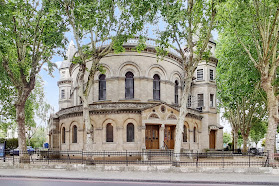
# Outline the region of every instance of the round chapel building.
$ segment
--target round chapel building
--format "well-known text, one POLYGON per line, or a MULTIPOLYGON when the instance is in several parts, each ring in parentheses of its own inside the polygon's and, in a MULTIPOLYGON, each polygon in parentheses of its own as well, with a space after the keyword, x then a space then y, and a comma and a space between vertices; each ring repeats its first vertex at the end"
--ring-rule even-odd
MULTIPOLYGON (((93 147, 94 151, 141 151, 144 149, 174 149, 175 132, 179 111, 183 85, 183 70, 180 55, 174 50, 170 50, 167 56, 162 61, 157 59, 154 40, 147 40, 147 48, 140 53, 136 52, 132 48, 136 46, 137 40, 133 39, 124 44, 126 52, 118 54, 111 53, 103 58, 100 62, 105 70, 105 74, 97 73, 95 76, 95 81, 89 97, 91 123, 93 127, 94 142, 93 147)), ((196 70, 194 79, 192 83, 187 106, 190 112, 186 115, 184 126, 182 148, 183 152, 202 152, 208 149, 213 149, 217 150, 223 148, 223 128, 219 123, 219 115, 217 114, 216 95, 216 84, 215 80, 216 66, 218 61, 215 57, 215 50, 216 44, 211 40, 208 45, 211 52, 212 56, 208 62, 201 62, 196 70)), ((70 62, 76 51, 73 41, 71 41, 67 53, 67 60, 63 61, 59 69, 60 73, 60 79, 57 84, 60 92, 59 103, 59 111, 51 117, 49 124, 49 140, 50 148, 54 150, 71 150, 78 151, 85 150, 86 140, 86 133, 82 115, 82 104, 78 94, 78 89, 77 80, 79 76, 79 66, 70 62)), ((90 61, 87 66, 91 66, 90 61)))

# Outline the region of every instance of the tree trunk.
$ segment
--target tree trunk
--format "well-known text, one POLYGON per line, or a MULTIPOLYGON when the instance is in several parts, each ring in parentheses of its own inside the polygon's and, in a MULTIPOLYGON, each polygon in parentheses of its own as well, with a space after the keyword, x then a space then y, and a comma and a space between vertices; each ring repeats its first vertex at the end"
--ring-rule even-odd
POLYGON ((234 152, 237 152, 238 146, 238 130, 234 130, 234 152))
POLYGON ((188 96, 189 94, 192 81, 192 73, 186 72, 185 75, 185 85, 181 99, 181 103, 179 116, 178 121, 176 127, 175 143, 174 152, 174 160, 176 161, 180 161, 180 156, 182 140, 182 135, 185 118, 188 112, 187 106, 188 96))
POLYGON ((243 134, 243 151, 241 152, 246 153, 248 152, 247 148, 248 140, 248 136, 244 136, 243 134))
POLYGON ((24 107, 25 109, 24 103, 21 103, 16 105, 16 118, 18 126, 18 136, 19 154, 19 158, 20 163, 30 163, 30 159, 28 154, 27 151, 26 142, 25 125, 25 112, 24 107))
POLYGON ((271 79, 269 78, 263 78, 262 76, 262 86, 265 91, 267 95, 267 100, 268 120, 268 127, 266 139, 265 150, 269 154, 270 162, 273 163, 274 159, 274 150, 275 138, 277 130, 277 126, 278 110, 278 101, 275 95, 273 90, 273 86, 271 83, 271 79))
POLYGON ((93 132, 92 128, 91 121, 89 113, 89 107, 88 100, 86 97, 83 102, 83 117, 85 126, 86 134, 86 145, 85 150, 89 152, 92 152, 93 150, 93 132))

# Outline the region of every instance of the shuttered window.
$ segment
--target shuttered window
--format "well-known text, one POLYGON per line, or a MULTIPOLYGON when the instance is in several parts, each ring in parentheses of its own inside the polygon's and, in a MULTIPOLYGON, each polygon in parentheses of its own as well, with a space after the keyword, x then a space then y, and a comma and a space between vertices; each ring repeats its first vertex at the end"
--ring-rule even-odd
POLYGON ((197 72, 197 80, 203 80, 203 69, 198 69, 197 72))
POLYGON ((198 94, 198 107, 203 107, 204 105, 204 99, 203 94, 198 94))
POLYGON ((153 100, 160 100, 160 79, 159 75, 155 74, 153 77, 153 100))
POLYGON ((134 97, 134 76, 132 72, 127 72, 125 76, 125 99, 133 99, 134 97))

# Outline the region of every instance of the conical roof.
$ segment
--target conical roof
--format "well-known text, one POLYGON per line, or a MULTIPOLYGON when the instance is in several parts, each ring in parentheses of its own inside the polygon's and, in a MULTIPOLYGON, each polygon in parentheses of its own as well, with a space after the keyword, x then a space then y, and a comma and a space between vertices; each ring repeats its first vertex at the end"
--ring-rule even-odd
POLYGON ((71 40, 69 44, 68 49, 66 53, 66 55, 67 59, 62 62, 60 68, 60 69, 64 68, 68 68, 70 66, 71 62, 71 60, 76 52, 76 50, 73 40, 71 40))

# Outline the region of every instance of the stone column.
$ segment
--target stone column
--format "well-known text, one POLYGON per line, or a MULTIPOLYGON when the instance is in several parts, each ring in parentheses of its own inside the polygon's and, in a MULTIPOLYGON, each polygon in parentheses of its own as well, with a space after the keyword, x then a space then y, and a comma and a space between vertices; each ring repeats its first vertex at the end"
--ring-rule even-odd
POLYGON ((117 151, 123 151, 123 134, 124 136, 123 132, 124 128, 123 126, 118 126, 120 127, 116 127, 116 135, 117 139, 116 137, 115 140, 117 144, 117 151))
POLYGON ((159 147, 161 150, 164 146, 164 136, 165 124, 162 124, 159 130, 159 147))

